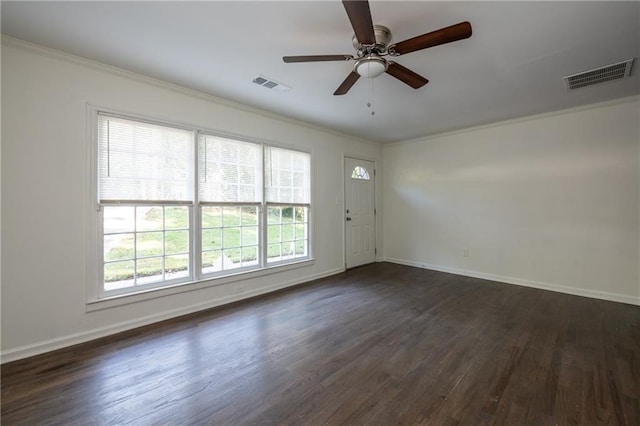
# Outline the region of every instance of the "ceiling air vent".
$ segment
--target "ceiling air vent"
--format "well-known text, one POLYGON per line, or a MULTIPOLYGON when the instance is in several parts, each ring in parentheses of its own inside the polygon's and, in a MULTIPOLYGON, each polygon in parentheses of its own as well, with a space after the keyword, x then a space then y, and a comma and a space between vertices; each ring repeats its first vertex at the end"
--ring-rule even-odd
POLYGON ((569 91, 584 87, 612 81, 629 77, 634 58, 625 61, 609 65, 564 77, 567 89, 569 91))
POLYGON ((280 92, 285 92, 291 89, 291 87, 278 82, 266 77, 258 74, 253 78, 252 82, 265 88, 274 90, 280 92))

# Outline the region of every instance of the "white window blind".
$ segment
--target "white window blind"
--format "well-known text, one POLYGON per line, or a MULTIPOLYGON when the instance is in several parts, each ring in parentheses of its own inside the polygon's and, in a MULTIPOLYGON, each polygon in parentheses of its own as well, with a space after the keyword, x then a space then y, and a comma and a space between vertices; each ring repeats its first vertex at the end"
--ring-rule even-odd
POLYGON ((98 196, 100 201, 128 200, 143 201, 176 201, 187 202, 193 200, 193 132, 181 129, 125 119, 101 114, 98 118, 98 196))
POLYGON ((306 153, 273 147, 267 146, 265 149, 265 180, 266 202, 278 203, 310 204, 310 155, 306 153))
POLYGON ((260 154, 261 146, 257 144, 227 139, 209 135, 199 135, 199 198, 201 202, 243 202, 256 203, 261 201, 262 193, 261 159, 260 154))

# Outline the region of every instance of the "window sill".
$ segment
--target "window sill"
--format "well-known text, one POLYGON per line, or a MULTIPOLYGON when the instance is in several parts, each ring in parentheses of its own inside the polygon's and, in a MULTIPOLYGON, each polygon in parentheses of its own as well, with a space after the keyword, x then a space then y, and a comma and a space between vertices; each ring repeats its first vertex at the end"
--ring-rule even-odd
POLYGON ((315 263, 315 259, 311 258, 283 265, 268 266, 259 270, 235 273, 230 274, 213 278, 205 278, 201 280, 177 284, 166 287, 150 289, 92 300, 88 300, 86 306, 86 312, 92 312, 122 306, 177 294, 189 292, 236 282, 310 266, 315 263))

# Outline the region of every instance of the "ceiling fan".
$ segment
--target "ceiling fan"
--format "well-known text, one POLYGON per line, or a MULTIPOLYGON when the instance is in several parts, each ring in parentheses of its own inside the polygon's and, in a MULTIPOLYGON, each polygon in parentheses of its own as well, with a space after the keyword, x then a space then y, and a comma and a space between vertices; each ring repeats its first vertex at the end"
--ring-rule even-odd
POLYGON ((385 59, 384 56, 398 56, 415 51, 456 41, 470 37, 472 33, 471 25, 466 21, 393 44, 389 45, 392 36, 391 32, 387 27, 380 25, 373 25, 369 4, 367 0, 342 0, 343 4, 355 33, 352 39, 353 45, 356 50, 356 56, 350 55, 326 55, 286 56, 282 58, 285 63, 331 61, 355 61, 353 70, 336 90, 333 95, 345 95, 361 76, 368 78, 374 78, 385 72, 415 89, 419 88, 428 83, 427 79, 396 62, 385 59))

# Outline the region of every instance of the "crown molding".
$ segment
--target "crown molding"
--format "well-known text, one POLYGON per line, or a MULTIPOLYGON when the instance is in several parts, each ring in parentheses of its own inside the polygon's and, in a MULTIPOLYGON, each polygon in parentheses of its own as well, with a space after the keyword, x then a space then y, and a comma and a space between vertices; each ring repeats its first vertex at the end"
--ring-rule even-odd
POLYGON ((351 134, 340 132, 332 128, 320 126, 315 124, 258 108, 172 83, 86 58, 2 34, 2 44, 41 55, 83 66, 158 87, 202 100, 220 105, 240 111, 254 114, 289 124, 298 126, 340 137, 348 138, 358 142, 380 147, 381 143, 359 137, 351 134))
POLYGON ((542 113, 495 122, 454 130, 434 134, 411 139, 383 144, 383 148, 427 142, 434 139, 439 138, 464 134, 493 128, 532 121, 547 118, 555 117, 578 112, 596 109, 626 103, 640 102, 640 95, 632 95, 589 104, 583 105, 542 113))

